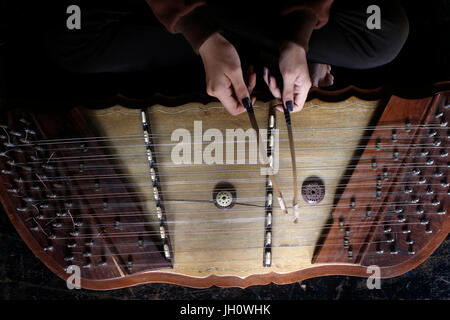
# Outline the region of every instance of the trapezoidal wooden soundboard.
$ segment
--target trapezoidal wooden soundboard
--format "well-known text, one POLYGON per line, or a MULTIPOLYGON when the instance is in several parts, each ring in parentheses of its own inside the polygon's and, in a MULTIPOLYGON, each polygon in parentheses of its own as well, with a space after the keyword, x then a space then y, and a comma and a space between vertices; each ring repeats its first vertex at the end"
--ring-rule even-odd
POLYGON ((388 102, 361 99, 354 95, 335 102, 313 99, 306 103, 303 111, 291 115, 298 189, 292 189, 292 163, 286 124, 282 113, 274 111, 273 102, 256 102, 253 113, 263 134, 261 140, 286 204, 287 214, 281 208, 270 179, 263 173, 261 163, 253 161, 251 125, 246 114, 233 117, 218 103, 189 103, 173 107, 154 105, 138 108, 117 106, 97 110, 78 108, 56 113, 40 113, 17 109, 2 113, 0 133, 0 196, 3 207, 20 236, 39 259, 60 278, 68 279, 68 266, 78 266, 81 271, 81 286, 88 289, 107 290, 154 282, 162 282, 194 287, 242 287, 272 283, 283 284, 326 275, 368 276, 367 266, 379 265, 382 278, 400 275, 422 263, 448 236, 449 172, 448 146, 450 110, 449 92, 441 92, 427 98, 412 100, 392 96, 388 102), (294 223, 292 203, 294 192, 299 192, 298 219, 294 223))

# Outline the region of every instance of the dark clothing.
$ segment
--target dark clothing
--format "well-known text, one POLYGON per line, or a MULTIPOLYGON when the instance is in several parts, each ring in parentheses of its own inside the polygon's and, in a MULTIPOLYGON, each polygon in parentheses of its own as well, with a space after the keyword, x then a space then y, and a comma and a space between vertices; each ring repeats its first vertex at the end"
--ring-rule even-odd
MULTIPOLYGON (((81 30, 68 30, 64 22, 49 27, 46 33, 46 46, 49 53, 61 68, 74 72, 90 73, 111 72, 128 72, 151 71, 156 76, 167 68, 196 64, 201 67, 200 59, 182 34, 171 34, 160 22, 143 0, 136 0, 106 9, 102 6, 89 4, 90 8, 82 7, 82 23, 81 30)), ((396 57, 406 40, 409 30, 407 17, 398 3, 392 0, 336 0, 331 7, 331 12, 327 23, 318 30, 314 30, 309 42, 308 60, 347 68, 362 69, 375 67, 388 63, 396 57), (381 30, 368 30, 366 23, 370 14, 366 13, 367 7, 375 4, 381 8, 381 30)), ((262 5, 244 10, 240 1, 231 0, 208 3, 208 10, 210 17, 220 28, 225 37, 237 47, 243 61, 277 55, 280 41, 279 35, 286 27, 273 18, 273 12, 262 5)))
MULTIPOLYGON (((203 42, 212 34, 217 31, 221 30, 221 26, 218 24, 209 10, 210 7, 218 5, 228 8, 232 1, 194 0, 189 1, 181 0, 146 0, 152 9, 155 15, 158 19, 167 29, 170 33, 182 33, 196 52, 203 42)), ((279 38, 285 38, 288 40, 294 41, 308 50, 308 42, 313 30, 322 28, 328 21, 330 8, 334 0, 278 0, 263 5, 267 11, 271 13, 272 19, 272 23, 282 26, 281 31, 278 35, 279 38)), ((240 1, 236 3, 234 13, 244 11, 255 11, 255 4, 251 2, 240 1)))

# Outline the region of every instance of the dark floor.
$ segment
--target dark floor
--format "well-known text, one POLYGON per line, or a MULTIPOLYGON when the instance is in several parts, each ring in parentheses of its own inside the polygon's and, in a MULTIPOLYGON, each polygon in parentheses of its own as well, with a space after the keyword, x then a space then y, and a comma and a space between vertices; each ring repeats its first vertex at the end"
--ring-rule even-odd
MULTIPOLYGON (((82 290, 68 290, 64 282, 51 273, 28 249, 12 227, 5 214, 0 211, 0 299, 187 299, 378 299, 450 299, 450 282, 449 271, 450 239, 446 240, 434 254, 423 264, 407 274, 393 279, 382 280, 382 290, 367 290, 365 279, 337 276, 312 279, 290 285, 279 286, 275 285, 257 286, 246 289, 222 289, 216 288, 197 290, 171 285, 158 284, 144 285, 128 289, 106 292, 98 292, 82 290)), ((450 81, 450 43, 449 39, 450 21, 450 0, 432 0, 425 2, 403 1, 410 18, 411 28, 410 38, 398 58, 392 63, 384 67, 365 71, 336 70, 337 81, 335 89, 351 84, 355 84, 361 87, 370 88, 388 84, 394 87, 396 92, 419 92, 437 81, 450 81)), ((23 97, 52 96, 56 79, 60 80, 58 71, 53 74, 59 76, 52 80, 37 79, 35 74, 28 74, 25 62, 18 70, 16 78, 10 79, 7 95, 14 96, 19 92, 23 97), (33 84, 39 83, 48 89, 43 91, 33 84)), ((76 92, 67 88, 59 93, 70 97, 88 95, 95 91, 97 95, 107 95, 112 92, 104 92, 97 87, 91 88, 79 86, 76 92)), ((113 85, 109 89, 114 91, 122 84, 128 83, 132 75, 114 77, 113 85)), ((131 93, 136 94, 135 86, 131 93)))
POLYGON ((407 299, 450 299, 450 238, 446 240, 434 254, 424 263, 417 268, 402 276, 391 279, 382 280, 380 290, 367 290, 366 279, 352 277, 336 276, 311 279, 298 283, 287 285, 278 285, 256 286, 245 289, 232 288, 224 289, 219 288, 201 289, 194 289, 164 284, 149 284, 126 289, 105 292, 84 290, 68 290, 65 282, 49 271, 30 251, 15 231, 5 214, 0 212, 0 299, 153 299, 171 299, 206 300, 210 299, 231 300, 286 300, 323 299, 327 300, 336 299, 369 299, 373 300, 386 299, 400 300, 407 299))

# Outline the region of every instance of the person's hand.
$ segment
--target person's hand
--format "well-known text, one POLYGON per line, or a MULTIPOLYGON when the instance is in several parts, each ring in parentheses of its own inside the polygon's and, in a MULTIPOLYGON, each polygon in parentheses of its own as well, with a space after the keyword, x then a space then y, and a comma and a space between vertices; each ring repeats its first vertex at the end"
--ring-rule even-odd
POLYGON ((253 77, 256 83, 256 75, 249 74, 249 86, 248 88, 244 80, 239 56, 234 46, 218 33, 215 33, 206 40, 201 46, 199 50, 204 66, 206 74, 206 88, 208 95, 218 98, 231 115, 237 115, 247 111, 241 102, 245 98, 250 98, 250 93, 253 89, 252 85, 253 77))
POLYGON ((283 81, 283 86, 281 94, 281 98, 284 105, 288 108, 290 112, 299 112, 303 107, 312 84, 311 81, 308 68, 308 64, 306 56, 306 51, 302 46, 290 41, 286 41, 282 46, 280 51, 279 66, 283 81))

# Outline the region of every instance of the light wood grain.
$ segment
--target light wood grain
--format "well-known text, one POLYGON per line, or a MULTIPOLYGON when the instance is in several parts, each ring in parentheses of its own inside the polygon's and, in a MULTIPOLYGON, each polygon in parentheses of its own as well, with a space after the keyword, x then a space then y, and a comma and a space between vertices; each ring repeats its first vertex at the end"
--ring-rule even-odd
MULTIPOLYGON (((273 237, 273 259, 271 268, 263 267, 264 214, 265 192, 265 177, 260 175, 260 165, 173 165, 170 155, 174 142, 170 141, 172 132, 181 127, 193 132, 194 121, 202 121, 203 131, 213 127, 221 130, 239 128, 246 130, 252 127, 246 114, 235 117, 230 116, 217 102, 206 105, 192 103, 174 108, 157 105, 149 107, 150 121, 156 147, 156 156, 161 176, 161 183, 174 253, 175 263, 173 269, 158 271, 195 277, 206 277, 210 275, 246 277, 254 274, 288 273, 309 268, 315 245, 324 225, 330 214, 336 187, 345 171, 363 133, 373 116, 380 101, 364 101, 357 98, 350 98, 342 102, 332 103, 314 100, 307 103, 303 111, 292 115, 298 172, 299 187, 308 176, 320 176, 325 183, 326 197, 319 205, 306 204, 300 196, 301 216, 297 225, 292 222, 292 209, 289 215, 283 215, 279 209, 274 210, 273 237), (218 181, 227 181, 234 185, 240 202, 251 203, 260 207, 236 205, 229 211, 218 210, 211 202, 187 202, 175 200, 211 200, 214 187, 218 181), (353 130, 337 129, 352 126, 353 130)), ((141 194, 148 220, 156 222, 155 205, 149 177, 139 110, 116 106, 105 110, 83 110, 93 127, 99 135, 111 137, 108 143, 115 154, 120 155, 118 162, 124 165, 124 173, 133 175, 128 182, 134 185, 133 189, 141 194), (132 138, 122 140, 111 138, 126 135, 136 135, 132 138)), ((289 147, 283 115, 277 111, 277 126, 280 130, 280 169, 278 179, 287 203, 291 207, 293 196, 289 147)), ((260 128, 267 128, 268 116, 268 104, 256 102, 255 112, 260 128)))

